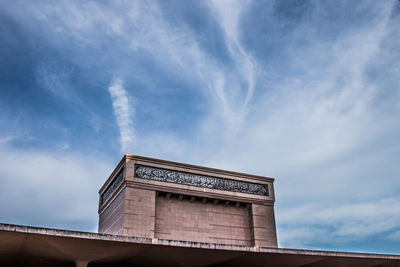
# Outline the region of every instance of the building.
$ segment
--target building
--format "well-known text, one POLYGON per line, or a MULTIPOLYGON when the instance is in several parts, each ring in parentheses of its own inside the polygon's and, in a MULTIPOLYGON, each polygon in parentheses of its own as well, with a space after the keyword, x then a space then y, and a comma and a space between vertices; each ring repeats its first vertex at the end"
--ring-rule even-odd
POLYGON ((150 238, 155 242, 159 239, 233 245, 264 247, 277 247, 277 242, 274 212, 274 196, 273 183, 274 179, 265 177, 208 168, 130 155, 126 155, 100 190, 99 207, 99 233, 150 238))
POLYGON ((389 267, 400 266, 400 255, 393 255, 305 250, 278 248, 274 214, 274 179, 270 178, 131 155, 125 155, 99 191, 99 233, 91 233, 4 224, 0 224, 0 266, 199 266, 374 266, 389 267))

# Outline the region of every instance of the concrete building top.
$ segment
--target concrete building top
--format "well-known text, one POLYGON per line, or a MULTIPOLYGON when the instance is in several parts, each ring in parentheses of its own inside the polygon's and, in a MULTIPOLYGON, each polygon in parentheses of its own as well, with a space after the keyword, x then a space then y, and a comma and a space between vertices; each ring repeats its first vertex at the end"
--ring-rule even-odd
POLYGON ((274 212, 274 205, 275 197, 273 183, 273 178, 210 168, 175 162, 126 154, 106 181, 99 191, 99 233, 122 235, 190 242, 191 241, 201 243, 261 247, 277 247, 277 242, 274 212))
POLYGON ((217 175, 222 174, 228 175, 234 177, 246 177, 255 179, 263 181, 269 181, 273 182, 275 178, 263 176, 251 174, 232 171, 196 165, 178 162, 170 161, 148 157, 140 156, 139 155, 125 154, 115 169, 111 174, 106 182, 103 186, 99 191, 99 194, 107 185, 107 181, 113 178, 118 171, 120 167, 124 164, 127 159, 134 160, 147 163, 159 164, 170 167, 172 169, 180 168, 184 168, 187 170, 200 171, 209 173, 213 173, 217 175))
POLYGON ((274 178, 219 169, 200 166, 134 155, 129 154, 125 154, 119 163, 100 189, 99 192, 100 197, 99 202, 99 212, 103 208, 112 197, 126 183, 133 184, 137 187, 146 188, 154 188, 174 193, 181 193, 202 196, 207 195, 211 198, 217 196, 231 200, 235 200, 243 202, 255 202, 264 203, 268 202, 272 205, 275 200, 275 194, 273 186, 274 178), (163 179, 164 177, 159 177, 148 175, 148 172, 156 173, 154 171, 163 172, 165 177, 173 176, 186 176, 183 182, 177 179, 172 182, 170 179, 163 179), (199 180, 203 179, 204 183, 196 185, 190 178, 199 180), (120 174, 122 181, 116 184, 115 181, 120 174), (224 189, 228 184, 229 188, 224 189))

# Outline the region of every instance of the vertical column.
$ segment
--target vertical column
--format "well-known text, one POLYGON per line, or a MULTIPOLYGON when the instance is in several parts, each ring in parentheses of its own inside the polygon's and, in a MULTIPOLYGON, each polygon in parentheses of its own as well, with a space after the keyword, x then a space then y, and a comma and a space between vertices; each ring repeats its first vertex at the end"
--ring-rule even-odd
POLYGON ((277 241, 275 221, 274 212, 274 208, 273 206, 257 204, 251 204, 251 218, 253 234, 253 245, 256 247, 277 247, 277 241))
POLYGON ((134 174, 135 161, 131 159, 127 158, 126 157, 125 164, 125 180, 133 180, 134 174))
POLYGON ((75 266, 78 267, 86 267, 88 265, 89 261, 87 260, 75 260, 75 266))
POLYGON ((156 192, 152 190, 148 190, 129 187, 126 187, 125 202, 124 227, 123 231, 123 235, 150 238, 154 238, 155 222, 155 212, 156 192))

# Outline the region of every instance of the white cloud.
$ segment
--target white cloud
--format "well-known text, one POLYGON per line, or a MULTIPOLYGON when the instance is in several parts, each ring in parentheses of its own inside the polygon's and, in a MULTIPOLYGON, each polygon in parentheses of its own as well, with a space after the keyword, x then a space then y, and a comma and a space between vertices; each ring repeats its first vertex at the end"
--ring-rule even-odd
POLYGON ((281 244, 288 245, 295 243, 299 246, 309 246, 314 242, 323 243, 329 240, 332 244, 340 242, 365 238, 378 234, 385 234, 399 227, 400 213, 400 200, 396 197, 391 198, 385 198, 362 202, 357 203, 320 205, 319 203, 310 203, 306 205, 293 205, 294 207, 281 212, 279 217, 281 226, 279 233, 281 244), (323 231, 323 235, 315 233, 323 231))
POLYGON ((0 136, 0 145, 3 144, 9 143, 11 141, 16 137, 13 136, 0 136))
POLYGON ((94 157, 88 154, 52 152, 48 152, 37 150, 16 149, 9 146, 0 145, 0 221, 6 223, 25 224, 29 222, 30 225, 86 230, 96 231, 97 219, 98 191, 111 172, 113 167, 101 156, 94 157))
MULTIPOLYGON (((216 18, 224 32, 226 39, 226 44, 236 65, 232 68, 235 72, 235 74, 241 76, 246 82, 245 88, 246 88, 244 95, 241 95, 242 101, 242 105, 243 113, 246 109, 248 104, 252 97, 254 91, 255 81, 256 62, 251 56, 243 47, 240 40, 241 38, 239 29, 242 17, 242 13, 246 11, 247 6, 250 5, 250 1, 212 1, 211 7, 212 11, 216 14, 216 18)), ((238 90, 243 90, 243 86, 237 85, 240 89, 238 90)))
POLYGON ((127 153, 128 149, 134 145, 135 141, 135 136, 133 131, 133 127, 132 118, 134 109, 133 105, 129 99, 127 91, 123 87, 122 81, 119 79, 114 79, 108 90, 112 100, 113 107, 120 133, 121 152, 127 153))

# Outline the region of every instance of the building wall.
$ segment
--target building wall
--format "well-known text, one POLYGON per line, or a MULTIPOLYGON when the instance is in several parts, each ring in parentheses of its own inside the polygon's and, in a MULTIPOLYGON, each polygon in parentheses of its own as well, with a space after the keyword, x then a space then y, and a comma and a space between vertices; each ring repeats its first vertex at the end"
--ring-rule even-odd
POLYGON ((168 198, 164 195, 160 195, 156 201, 156 214, 155 237, 161 239, 224 244, 241 245, 250 246, 252 238, 250 226, 249 208, 246 204, 239 206, 234 205, 223 202, 216 204, 212 200, 210 201, 200 198, 190 200, 187 196, 181 200, 176 196, 168 198))
POLYGON ((99 220, 99 233, 163 239, 222 244, 227 244, 264 247, 277 247, 274 211, 273 206, 241 203, 239 206, 232 202, 227 205, 225 201, 221 200, 216 204, 214 199, 209 199, 203 203, 203 198, 186 196, 180 200, 178 195, 173 195, 167 198, 166 193, 162 193, 157 197, 156 191, 129 187, 125 187, 113 199, 100 215, 99 220))
POLYGON ((148 190, 128 187, 126 188, 125 207, 125 213, 123 231, 123 235, 154 238, 155 216, 155 196, 156 192, 153 190, 148 190))
POLYGON ((110 202, 110 204, 100 213, 99 220, 99 233, 113 234, 117 235, 121 235, 123 232, 124 213, 125 203, 125 189, 123 189, 114 200, 110 202))

